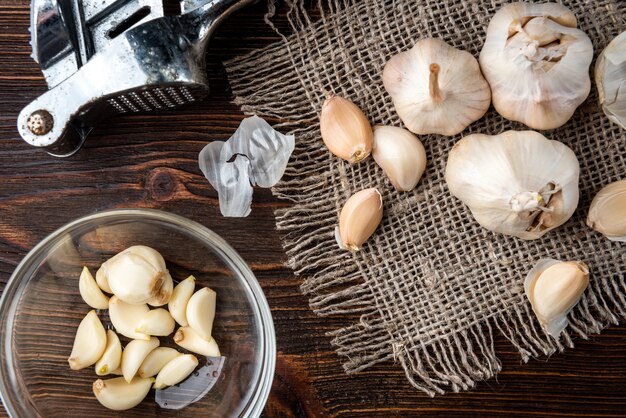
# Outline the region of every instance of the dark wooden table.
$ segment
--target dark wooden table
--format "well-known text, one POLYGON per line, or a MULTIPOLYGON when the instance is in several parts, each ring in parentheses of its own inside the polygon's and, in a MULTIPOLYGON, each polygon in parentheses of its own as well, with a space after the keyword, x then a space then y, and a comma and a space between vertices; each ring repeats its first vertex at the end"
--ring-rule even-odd
POLYGON ((355 376, 346 376, 341 367, 343 359, 335 354, 325 333, 351 321, 350 317, 321 319, 313 315, 299 289, 300 282, 285 265, 285 259, 274 224, 273 210, 287 204, 276 199, 266 190, 256 190, 252 215, 244 219, 226 219, 221 217, 215 192, 197 168, 197 154, 208 141, 226 139, 234 132, 243 115, 232 102, 225 74, 220 63, 225 59, 277 40, 277 36, 263 21, 264 3, 246 9, 226 22, 215 35, 208 54, 208 72, 213 92, 208 100, 172 113, 117 118, 96 130, 80 153, 70 159, 56 159, 25 144, 16 133, 15 120, 20 109, 47 89, 38 66, 30 59, 29 32, 29 3, 25 0, 0 0, 0 290, 4 287, 16 265, 32 247, 56 228, 78 217, 109 208, 136 207, 156 208, 185 216, 202 223, 227 239, 251 266, 265 292, 274 317, 278 344, 277 366, 272 392, 264 413, 269 417, 358 416, 362 417, 429 416, 626 416, 626 326, 613 327, 587 341, 577 341, 577 348, 549 359, 541 358, 522 366, 518 355, 502 337, 496 340, 504 370, 497 378, 480 384, 471 392, 429 398, 409 385, 400 368, 391 363, 380 365, 355 376))

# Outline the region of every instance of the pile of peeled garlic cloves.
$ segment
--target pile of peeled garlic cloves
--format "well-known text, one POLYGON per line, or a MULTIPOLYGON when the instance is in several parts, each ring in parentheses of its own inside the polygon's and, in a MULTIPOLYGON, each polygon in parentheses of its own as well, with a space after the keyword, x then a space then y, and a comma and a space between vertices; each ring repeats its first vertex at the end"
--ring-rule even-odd
POLYGON ((216 293, 208 287, 195 291, 195 279, 192 275, 175 286, 160 252, 146 246, 132 246, 103 263, 94 278, 87 267, 83 268, 79 281, 79 291, 84 301, 93 309, 82 320, 77 330, 72 350, 68 362, 72 370, 79 370, 95 365, 95 375, 102 376, 113 374, 122 376, 104 380, 98 379, 93 384, 93 393, 102 405, 113 410, 127 410, 137 405, 146 397, 151 387, 158 390, 183 382, 195 369, 200 364, 196 356, 167 347, 160 347, 160 340, 156 337, 166 337, 172 335, 177 322, 180 326, 172 340, 183 349, 207 357, 220 357, 220 351, 212 335, 216 304, 216 293), (109 318, 114 329, 105 330, 95 309, 102 310, 108 309, 109 318), (123 349, 118 333, 130 339, 123 349), (110 299, 104 292, 113 294, 110 299), (167 305, 168 309, 158 307, 167 305))
MULTIPOLYGON (((577 27, 576 16, 562 4, 516 2, 503 7, 492 17, 479 59, 438 39, 429 38, 418 40, 413 47, 390 58, 384 67, 382 81, 405 128, 390 126, 372 126, 363 111, 349 99, 331 93, 323 103, 320 116, 320 130, 323 141, 332 154, 352 164, 363 162, 371 153, 396 192, 409 192, 416 187, 426 168, 426 151, 416 135, 456 135, 484 116, 491 103, 502 117, 526 124, 530 129, 551 130, 563 126, 590 94, 589 67, 593 58, 593 46, 588 36, 577 27)), ((480 225, 491 231, 527 240, 538 239, 567 222, 579 204, 579 160, 572 149, 535 131, 504 131, 496 135, 478 134, 468 135, 457 142, 449 153, 445 170, 445 179, 451 194, 463 202, 480 225)), ((567 323, 566 315, 580 299, 589 281, 589 267, 581 261, 540 260, 527 279, 526 293, 539 320, 546 331, 556 339, 567 323)), ((601 107, 608 118, 626 130, 626 32, 612 40, 600 56, 594 69, 601 107)), ((375 232, 383 217, 383 194, 378 189, 364 189, 348 198, 340 212, 335 237, 340 248, 357 252, 375 232)), ((593 198, 586 224, 611 240, 626 242, 626 178, 606 186, 593 198)))

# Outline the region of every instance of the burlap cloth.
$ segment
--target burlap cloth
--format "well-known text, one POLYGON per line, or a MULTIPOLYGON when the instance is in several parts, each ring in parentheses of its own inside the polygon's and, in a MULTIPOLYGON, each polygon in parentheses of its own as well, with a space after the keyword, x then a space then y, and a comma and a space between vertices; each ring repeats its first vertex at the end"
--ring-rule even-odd
MULTIPOLYGON (((490 18, 507 0, 331 0, 313 8, 322 16, 310 17, 300 0, 290 1, 288 19, 295 33, 278 43, 225 63, 236 101, 246 113, 282 119, 281 130, 296 132, 296 148, 285 176, 273 192, 294 204, 275 213, 291 268, 304 279, 302 290, 310 299, 310 306, 319 316, 356 314, 357 321, 332 333, 335 351, 345 358, 345 371, 352 374, 380 362, 393 361, 402 366, 411 384, 429 394, 471 389, 477 381, 490 378, 502 368, 493 345, 494 333, 499 331, 517 348, 523 361, 572 347, 572 339, 600 332, 603 327, 626 318, 626 245, 610 241, 586 227, 584 221, 592 198, 601 187, 626 175, 626 133, 602 115, 594 83, 590 96, 564 127, 543 133, 549 138, 562 141, 574 150, 581 164, 581 202, 570 222, 538 240, 528 241, 489 232, 477 224, 466 207, 449 193, 443 175, 449 149, 462 137, 421 136, 428 155, 428 169, 414 192, 396 193, 372 158, 353 166, 327 153, 319 134, 319 113, 325 92, 332 91, 349 98, 359 105, 374 124, 402 125, 381 82, 382 67, 392 55, 410 48, 422 37, 437 37, 478 57, 490 18), (546 334, 536 321, 523 291, 524 276, 537 259, 545 257, 584 261, 591 266, 591 284, 570 318, 570 324, 559 341, 546 334), (341 206, 351 194, 366 187, 378 187, 384 197, 384 220, 360 253, 351 254, 338 249, 333 233, 341 206)), ((574 0, 562 2, 578 16, 579 26, 593 41, 596 57, 612 38, 626 29, 626 0, 574 0)), ((525 129, 523 125, 505 120, 493 110, 462 133, 496 134, 509 129, 525 129)))

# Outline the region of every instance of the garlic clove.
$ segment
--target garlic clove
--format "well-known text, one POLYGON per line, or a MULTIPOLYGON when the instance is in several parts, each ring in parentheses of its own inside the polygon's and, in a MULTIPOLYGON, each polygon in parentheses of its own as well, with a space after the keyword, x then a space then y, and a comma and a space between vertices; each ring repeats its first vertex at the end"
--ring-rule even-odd
POLYGON ((103 326, 95 311, 93 309, 83 318, 77 330, 74 341, 72 351, 68 360, 71 370, 80 370, 95 364, 102 355, 105 349, 107 341, 107 336, 103 326))
POLYGON ((203 339, 210 339, 215 315, 216 303, 216 295, 215 291, 205 287, 194 293, 187 303, 186 313, 186 317, 190 327, 194 329, 203 339))
POLYGON ((150 340, 150 336, 136 331, 139 320, 145 316, 150 310, 146 304, 130 304, 123 301, 116 296, 112 296, 109 301, 109 317, 116 331, 120 334, 132 339, 150 340))
POLYGON ((553 337, 558 338, 560 334, 568 324, 567 315, 580 300, 589 282, 589 268, 585 263, 578 261, 563 262, 551 259, 541 259, 528 274, 524 284, 525 292, 538 319, 544 329, 553 337))
POLYGON ((361 110, 353 103, 349 100, 334 94, 330 94, 323 103, 320 118, 320 127, 322 139, 329 150, 334 155, 351 163, 356 163, 366 158, 371 153, 373 141, 373 134, 371 126, 367 118, 361 110))
MULTIPOLYGON (((119 367, 114 370, 108 373, 110 374, 119 376, 123 376, 123 371, 122 373, 121 367, 119 367)), ((121 363, 121 358, 120 361, 121 363)))
POLYGON ((122 353, 121 366, 124 379, 128 382, 130 382, 136 374, 141 365, 151 351, 158 347, 160 343, 156 337, 152 337, 150 340, 133 340, 127 344, 122 353))
POLYGON ((106 262, 101 265, 101 267, 97 270, 96 275, 96 281, 101 290, 110 294, 114 293, 113 292, 110 287, 108 283, 107 274, 107 262, 106 262))
POLYGON ((98 376, 106 375, 119 368, 121 363, 122 349, 120 341, 116 333, 111 330, 106 330, 106 346, 102 355, 95 365, 95 371, 98 376))
POLYGON ((339 246, 352 252, 360 250, 361 247, 374 232, 380 223, 382 219, 383 210, 382 197, 379 191, 374 188, 362 190, 356 193, 347 200, 342 209, 340 214, 337 238, 339 246))
POLYGON ((79 281, 79 291, 84 301, 91 307, 95 309, 107 309, 109 298, 103 294, 100 288, 87 267, 83 267, 79 281))
POLYGON ((626 130, 626 32, 623 32, 612 40, 600 54, 596 62, 595 71, 595 78, 598 91, 599 101, 604 112, 611 121, 626 130))
POLYGON ((152 385, 152 379, 134 378, 131 382, 127 382, 121 377, 106 380, 98 379, 93 384, 93 392, 98 401, 104 406, 109 409, 118 411, 130 409, 140 404, 147 395, 152 385))
POLYGON ((137 372, 140 377, 145 378, 157 375, 164 366, 176 357, 183 354, 172 348, 166 347, 158 347, 151 351, 141 365, 137 372))
POLYGON ((383 170, 396 190, 401 191, 409 191, 415 188, 426 168, 426 155, 424 147, 417 137, 410 132, 401 128, 390 126, 379 126, 374 126, 374 142, 372 155, 376 162, 383 170))
POLYGON ((601 233, 611 240, 621 242, 626 242, 626 179, 609 184, 601 189, 592 201, 587 218, 587 225, 591 228, 601 233))
POLYGON ((479 58, 481 69, 491 88, 494 108, 505 118, 524 123, 531 128, 544 130, 558 128, 569 120, 578 106, 583 103, 590 91, 589 67, 593 57, 593 46, 588 36, 576 27, 576 19, 572 12, 562 5, 554 3, 535 3, 517 2, 502 7, 493 17, 488 26, 486 39, 479 58))
POLYGON ((190 327, 186 326, 178 329, 174 337, 174 342, 186 350, 209 357, 218 357, 221 355, 217 344, 213 337, 209 340, 205 340, 190 327))
POLYGON ((151 262, 152 254, 147 252, 148 256, 126 250, 108 261, 107 266, 107 275, 108 283, 114 294, 119 298, 125 302, 135 304, 146 303, 152 299, 160 295, 161 289, 168 275, 167 271, 151 262))
POLYGON ((467 136, 458 141, 449 153, 445 177, 450 192, 468 206, 477 222, 482 226, 492 231, 529 240, 538 238, 567 221, 575 211, 579 198, 578 182, 579 178, 579 163, 573 151, 561 142, 550 140, 535 131, 507 131, 499 135, 492 136, 477 134, 467 136))
POLYGON ((481 74, 478 62, 470 53, 459 50, 438 39, 429 38, 418 41, 410 51, 398 53, 386 63, 383 72, 383 85, 392 98, 397 113, 409 130, 418 134, 431 134, 456 135, 465 129, 468 125, 482 117, 488 109, 491 101, 491 92, 488 84, 481 74))
POLYGON ((175 324, 174 320, 168 311, 159 307, 158 309, 151 310, 141 317, 137 324, 135 331, 139 333, 154 336, 169 336, 174 330, 175 324))
POLYGON ((149 305, 157 307, 162 306, 168 303, 171 297, 173 290, 173 281, 168 271, 165 275, 163 284, 157 295, 155 296, 147 302, 149 305))
POLYGON ((189 376, 198 365, 199 363, 197 358, 190 354, 184 354, 174 358, 163 367, 159 372, 156 378, 156 380, 153 386, 154 389, 162 389, 166 387, 175 385, 179 383, 189 376))
POLYGON ((168 306, 170 313, 177 323, 183 326, 187 326, 188 322, 186 316, 186 310, 188 302, 194 292, 195 286, 195 280, 194 276, 189 276, 188 278, 180 282, 174 289, 170 300, 168 306))

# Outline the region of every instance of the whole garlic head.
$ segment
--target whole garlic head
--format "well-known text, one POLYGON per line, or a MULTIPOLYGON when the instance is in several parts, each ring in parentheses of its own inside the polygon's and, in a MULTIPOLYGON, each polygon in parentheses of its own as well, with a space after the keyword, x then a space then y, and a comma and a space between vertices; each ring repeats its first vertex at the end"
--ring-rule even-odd
POLYGON ((524 123, 531 128, 544 130, 558 128, 569 120, 578 106, 586 99, 590 91, 589 66, 593 57, 593 46, 587 35, 576 27, 577 23, 574 14, 562 5, 554 3, 535 4, 519 2, 507 5, 495 14, 489 25, 485 42, 479 58, 481 69, 491 88, 494 107, 505 118, 524 123))
POLYGON ((491 92, 487 83, 481 73, 477 60, 467 52, 459 50, 438 39, 428 38, 417 42, 411 50, 397 54, 386 63, 383 74, 383 82, 386 90, 391 96, 398 115, 410 131, 419 134, 431 134, 454 135, 464 130, 468 125, 482 117, 490 106, 491 92))
POLYGON ((611 41, 598 57, 595 68, 595 72, 596 84, 598 89, 599 101, 604 112, 610 120, 616 123, 624 129, 626 129, 626 32, 622 32, 621 34, 611 41))
POLYGON ((499 135, 492 136, 477 134, 467 136, 455 144, 448 157, 445 178, 451 193, 468 206, 477 222, 489 230, 530 240, 538 238, 567 221, 575 211, 579 198, 578 184, 579 174, 579 163, 573 151, 561 142, 546 139, 543 135, 533 131, 507 131, 499 135))

